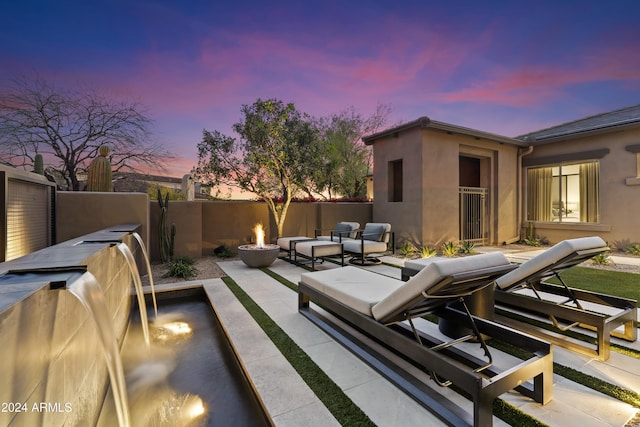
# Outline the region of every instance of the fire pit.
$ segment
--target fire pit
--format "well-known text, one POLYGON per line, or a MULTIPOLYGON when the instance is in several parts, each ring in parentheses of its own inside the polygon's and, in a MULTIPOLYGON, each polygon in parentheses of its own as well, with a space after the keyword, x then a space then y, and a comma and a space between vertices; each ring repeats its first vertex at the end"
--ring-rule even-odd
POLYGON ((261 224, 257 224, 253 230, 256 236, 256 244, 246 245, 242 245, 238 247, 238 253, 240 258, 247 266, 256 268, 269 266, 278 256, 280 249, 277 245, 264 243, 264 231, 261 224))

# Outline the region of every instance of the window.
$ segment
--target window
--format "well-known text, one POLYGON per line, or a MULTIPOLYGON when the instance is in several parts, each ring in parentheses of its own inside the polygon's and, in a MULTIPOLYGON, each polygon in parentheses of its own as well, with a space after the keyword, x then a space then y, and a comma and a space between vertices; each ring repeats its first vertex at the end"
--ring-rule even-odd
POLYGON ((597 223, 599 208, 599 166, 598 161, 574 164, 563 164, 541 167, 529 168, 527 172, 527 195, 528 219, 535 221, 597 223))
POLYGON ((388 184, 389 192, 389 202, 403 202, 403 164, 402 160, 396 160, 389 162, 388 168, 389 186, 388 184))

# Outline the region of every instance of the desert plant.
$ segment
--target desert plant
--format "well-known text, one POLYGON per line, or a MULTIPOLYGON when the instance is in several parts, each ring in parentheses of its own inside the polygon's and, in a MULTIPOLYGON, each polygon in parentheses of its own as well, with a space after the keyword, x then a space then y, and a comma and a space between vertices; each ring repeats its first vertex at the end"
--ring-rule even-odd
POLYGON ((215 255, 221 258, 230 258, 236 255, 231 249, 224 245, 222 245, 214 249, 214 251, 213 251, 215 255))
POLYGON ((612 263, 610 256, 608 252, 604 252, 598 254, 591 258, 591 262, 594 264, 599 265, 608 265, 612 263))
POLYGON ((459 251, 459 246, 453 242, 449 241, 444 243, 441 246, 441 251, 444 256, 449 257, 456 257, 459 251))
POLYGON ((170 232, 167 226, 167 218, 169 197, 167 193, 163 201, 160 190, 158 188, 158 201, 160 208, 159 239, 160 261, 165 263, 173 259, 176 229, 175 224, 171 224, 170 232))
POLYGON ((398 250, 399 254, 406 257, 410 257, 414 255, 416 253, 417 249, 414 244, 406 240, 398 250))
POLYGON ((166 276, 181 278, 186 279, 197 276, 198 271, 194 265, 195 261, 189 257, 179 257, 174 259, 170 262, 169 269, 166 276))
POLYGON ((435 248, 431 248, 427 246, 423 246, 420 250, 420 254, 421 258, 428 258, 433 257, 437 255, 437 251, 435 248))
POLYGON ((640 255, 640 244, 636 243, 632 243, 634 244, 630 244, 624 251, 633 255, 640 255))
POLYGON ((41 175, 44 175, 44 165, 43 158, 42 154, 36 154, 34 160, 34 172, 41 175))
POLYGON ((542 245, 542 240, 538 237, 537 236, 535 232, 535 228, 533 222, 529 222, 528 227, 527 234, 524 240, 524 243, 529 246, 533 246, 537 247, 542 245))
POLYGON ((475 249, 475 245, 473 242, 467 241, 463 241, 461 245, 460 250, 463 254, 474 254, 476 253, 475 249))
POLYGON ((99 148, 99 156, 93 159, 89 165, 87 179, 87 191, 102 192, 109 192, 113 191, 112 178, 112 172, 110 160, 106 157, 110 156, 111 151, 109 147, 104 145, 99 148))

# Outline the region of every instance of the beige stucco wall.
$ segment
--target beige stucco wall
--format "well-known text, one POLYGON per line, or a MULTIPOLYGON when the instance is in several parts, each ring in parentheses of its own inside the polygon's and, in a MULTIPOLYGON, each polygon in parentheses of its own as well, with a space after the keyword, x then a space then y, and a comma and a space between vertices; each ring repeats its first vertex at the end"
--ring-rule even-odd
MULTIPOLYGON (((234 250, 238 245, 254 242, 253 227, 260 222, 265 230, 267 243, 275 243, 277 236, 276 226, 265 203, 245 201, 170 201, 167 220, 168 225, 176 224, 175 256, 193 256, 210 255, 215 248, 224 245, 234 250)), ((363 225, 372 220, 372 205, 368 203, 292 203, 287 214, 284 229, 284 236, 313 236, 315 228, 330 228, 340 221, 356 221, 363 225)), ((159 218, 159 208, 156 201, 150 201, 151 233, 151 259, 159 259, 157 239, 159 218)))
POLYGON ((489 243, 495 244, 514 239, 519 234, 517 217, 518 209, 518 147, 460 134, 452 134, 433 129, 414 128, 394 136, 385 137, 374 142, 374 222, 391 222, 398 245, 405 239, 421 245, 439 246, 442 242, 459 240, 459 156, 463 155, 482 159, 482 185, 490 189, 490 227, 489 243), (388 162, 399 159, 403 160, 403 202, 389 202, 388 162))
POLYGON ((640 209, 640 180, 632 180, 638 175, 636 154, 625 150, 626 145, 640 144, 640 127, 627 130, 607 133, 536 146, 531 155, 527 156, 528 160, 573 153, 578 153, 607 148, 611 151, 599 160, 600 169, 599 191, 600 207, 600 219, 598 224, 563 223, 534 223, 537 234, 548 239, 552 243, 556 243, 564 239, 594 235, 600 236, 610 244, 627 241, 640 243, 640 220, 638 216, 640 209))
POLYGON ((91 192, 73 192, 57 191, 56 196, 56 239, 58 243, 68 240, 109 227, 122 224, 140 224, 140 233, 147 247, 149 247, 149 224, 148 195, 143 193, 113 193, 91 192))
POLYGON ((403 133, 397 138, 393 137, 385 138, 374 143, 373 148, 374 161, 373 186, 374 199, 373 204, 373 222, 390 223, 396 237, 396 242, 403 240, 409 240, 420 243, 424 238, 422 215, 423 215, 423 198, 421 188, 424 182, 422 165, 423 159, 423 147, 422 132, 417 128, 403 133), (402 202, 389 202, 389 161, 403 160, 403 187, 402 202))

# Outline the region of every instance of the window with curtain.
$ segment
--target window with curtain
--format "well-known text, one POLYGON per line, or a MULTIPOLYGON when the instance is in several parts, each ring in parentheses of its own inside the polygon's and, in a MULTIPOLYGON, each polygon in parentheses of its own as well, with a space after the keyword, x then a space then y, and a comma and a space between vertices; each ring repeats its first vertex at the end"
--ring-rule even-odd
POLYGON ((528 219, 533 221, 597 223, 599 211, 599 162, 584 162, 586 163, 550 165, 543 167, 532 167, 527 170, 527 193, 528 219))

